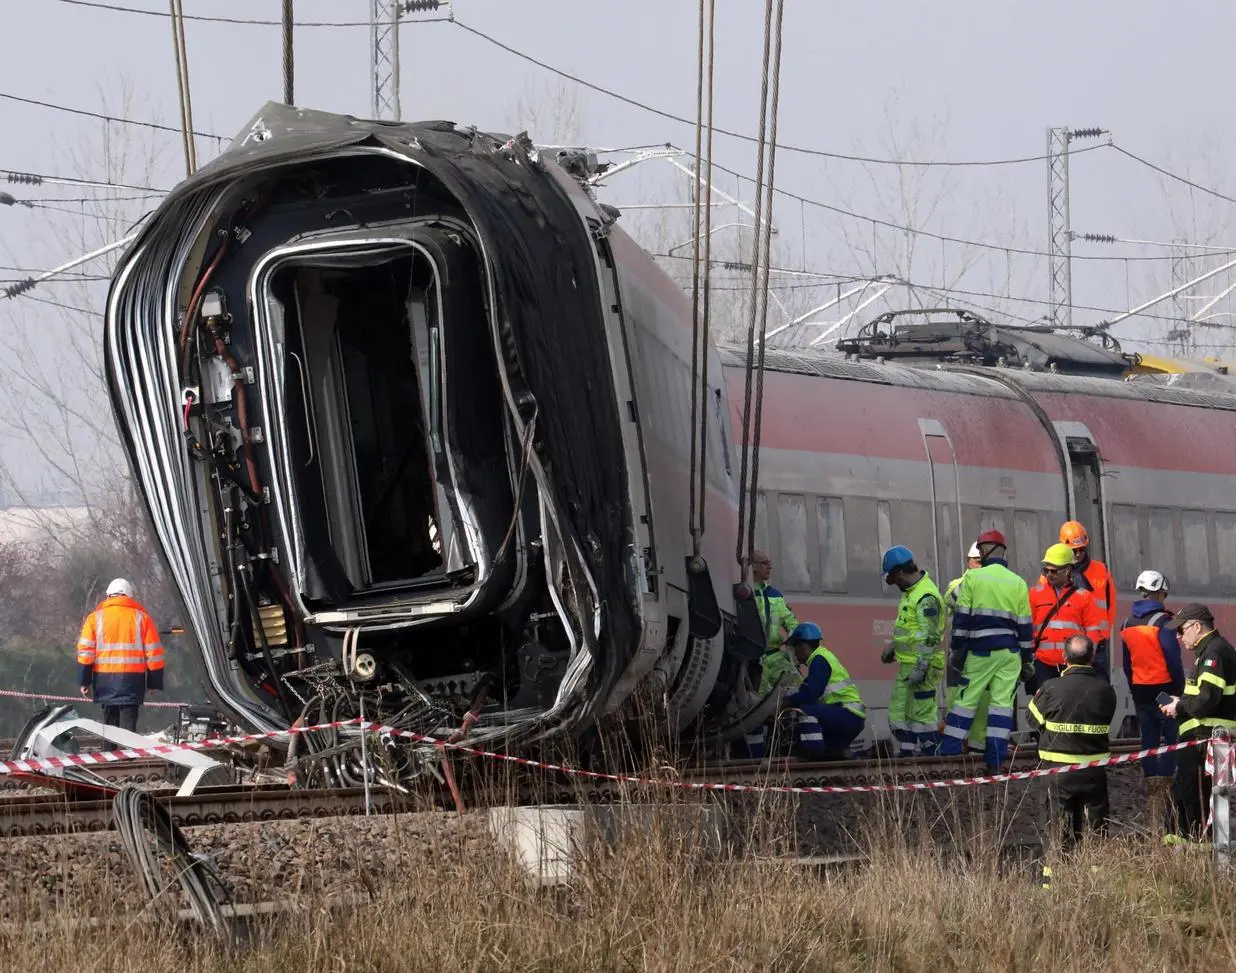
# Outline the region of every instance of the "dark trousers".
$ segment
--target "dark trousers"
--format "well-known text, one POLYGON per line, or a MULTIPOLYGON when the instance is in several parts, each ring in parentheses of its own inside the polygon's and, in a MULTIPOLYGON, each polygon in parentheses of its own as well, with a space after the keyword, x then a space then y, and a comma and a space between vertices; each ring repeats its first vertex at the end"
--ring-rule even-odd
MULTIPOLYGON (((107 705, 102 705, 104 725, 111 726, 136 732, 139 709, 140 705, 107 705)), ((118 745, 109 741, 104 744, 103 750, 114 750, 121 749, 118 745)))
POLYGON ((849 744, 861 733, 865 725, 865 718, 839 705, 831 704, 809 704, 801 707, 804 716, 796 725, 796 749, 815 759, 835 759, 847 757, 849 744))
MULTIPOLYGON (((1171 745, 1177 743, 1177 720, 1164 716, 1157 703, 1135 702, 1140 732, 1142 750, 1155 748, 1165 745, 1171 745)), ((1163 754, 1144 758, 1141 762, 1144 777, 1170 777, 1174 774, 1176 762, 1176 752, 1163 754)))
POLYGON ((1092 767, 1061 775, 1054 780, 1051 801, 1054 818, 1060 823, 1063 845, 1067 850, 1078 843, 1086 830, 1106 836, 1109 804, 1107 771, 1105 767, 1092 767))
POLYGON ((1172 790, 1173 801, 1176 808, 1179 832, 1184 837, 1200 840, 1204 833, 1209 814, 1211 795, 1211 779, 1205 772, 1205 746, 1191 746, 1177 752, 1176 770, 1172 790))

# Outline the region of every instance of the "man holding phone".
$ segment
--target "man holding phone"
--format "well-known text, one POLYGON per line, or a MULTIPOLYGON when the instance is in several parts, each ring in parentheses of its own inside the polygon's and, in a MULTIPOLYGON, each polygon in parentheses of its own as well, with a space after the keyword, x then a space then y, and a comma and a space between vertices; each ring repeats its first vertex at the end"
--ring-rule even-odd
MULTIPOLYGON (((1165 627, 1178 632, 1182 647, 1193 651, 1196 659, 1181 696, 1169 696, 1160 708, 1164 714, 1179 721, 1180 742, 1206 740, 1215 727, 1236 728, 1236 649, 1214 629, 1214 617, 1207 606, 1192 602, 1180 610, 1165 627)), ((1178 833, 1185 838, 1200 840, 1205 828, 1210 797, 1210 780, 1206 773, 1204 747, 1197 745, 1182 749, 1178 754, 1173 790, 1178 819, 1178 833)))

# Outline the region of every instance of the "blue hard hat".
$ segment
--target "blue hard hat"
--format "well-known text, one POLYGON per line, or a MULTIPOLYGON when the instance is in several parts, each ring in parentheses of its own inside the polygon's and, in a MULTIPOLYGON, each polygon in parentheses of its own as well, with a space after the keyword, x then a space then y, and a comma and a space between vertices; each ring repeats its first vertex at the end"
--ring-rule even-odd
POLYGON ((789 642, 798 642, 817 641, 822 640, 822 633, 818 625, 812 622, 801 622, 794 629, 787 640, 789 642))
POLYGON ((898 545, 889 548, 883 555, 882 564, 882 573, 886 575, 897 568, 913 562, 914 556, 910 549, 904 546, 898 545))

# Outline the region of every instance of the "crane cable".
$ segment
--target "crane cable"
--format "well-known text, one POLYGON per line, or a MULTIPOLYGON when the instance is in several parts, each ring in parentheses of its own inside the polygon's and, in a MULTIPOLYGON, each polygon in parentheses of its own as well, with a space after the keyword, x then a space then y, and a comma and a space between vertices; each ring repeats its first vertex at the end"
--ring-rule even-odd
POLYGON ((283 0, 282 7, 282 54, 284 102, 291 107, 294 103, 294 70, 293 39, 294 23, 293 0, 283 0))
POLYGON ((184 27, 183 0, 169 0, 171 16, 171 24, 181 118, 181 132, 185 157, 186 175, 192 175, 196 170, 196 148, 192 115, 188 61, 184 27))
POLYGON ((754 545, 754 526, 758 484, 758 453, 763 384, 764 354, 769 277, 767 271, 771 245, 771 217, 775 161, 777 114, 784 0, 777 0, 775 57, 771 57, 774 0, 766 0, 761 101, 754 215, 756 238, 753 248, 752 275, 749 297, 750 304, 744 391, 742 455, 740 473, 739 519, 736 558, 742 570, 744 580, 748 580, 754 545), (758 364, 756 360, 756 327, 761 303, 763 308, 758 364), (770 65, 772 96, 771 120, 772 144, 768 140, 770 65), (764 178, 766 153, 768 157, 768 181, 766 186, 764 178), (752 419, 753 391, 756 396, 754 429, 752 419), (753 381, 758 375, 758 389, 753 389, 753 381), (761 276, 761 262, 765 270, 761 276))
POLYGON ((697 113, 695 145, 692 276, 692 325, 691 421, 689 521, 693 556, 699 557, 705 528, 709 320, 710 315, 712 164, 714 80, 715 0, 700 0, 697 87, 697 113), (701 172, 704 163, 701 153, 705 126, 708 132, 706 147, 707 169, 701 172), (701 241, 703 246, 702 320, 701 315, 701 241), (704 106, 705 86, 707 90, 707 110, 704 106), (707 33, 707 58, 704 52, 707 33))
POLYGON ((765 359, 767 343, 767 317, 770 279, 768 269, 771 257, 772 216, 774 196, 776 147, 779 101, 779 79, 782 49, 784 0, 778 0, 775 34, 775 50, 773 61, 768 177, 766 187, 766 224, 764 228, 762 263, 764 269, 761 290, 761 304, 758 316, 760 324, 759 357, 756 374, 755 409, 752 451, 752 467, 750 489, 750 508, 748 520, 747 564, 753 563, 755 544, 755 512, 758 499, 759 469, 762 423, 762 411, 765 359))

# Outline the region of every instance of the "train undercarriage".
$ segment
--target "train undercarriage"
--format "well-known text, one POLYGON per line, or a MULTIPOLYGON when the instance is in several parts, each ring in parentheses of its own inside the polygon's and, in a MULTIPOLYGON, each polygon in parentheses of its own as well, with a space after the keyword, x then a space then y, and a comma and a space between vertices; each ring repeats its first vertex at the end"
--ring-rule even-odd
MULTIPOLYGON (((384 133, 374 124, 269 105, 225 155, 174 190, 117 269, 108 303, 105 363, 116 416, 152 522, 220 702, 243 723, 261 731, 361 717, 418 733, 511 743, 588 725, 621 704, 620 681, 643 646, 647 552, 637 543, 635 491, 620 424, 629 391, 617 389, 589 220, 539 165, 530 143, 497 141, 444 123, 384 133)), ((418 772, 415 749, 391 742, 389 783, 418 772)), ((339 739, 306 734, 302 747, 335 753, 339 739)), ((354 783, 358 767, 336 759, 331 782, 354 783)))

